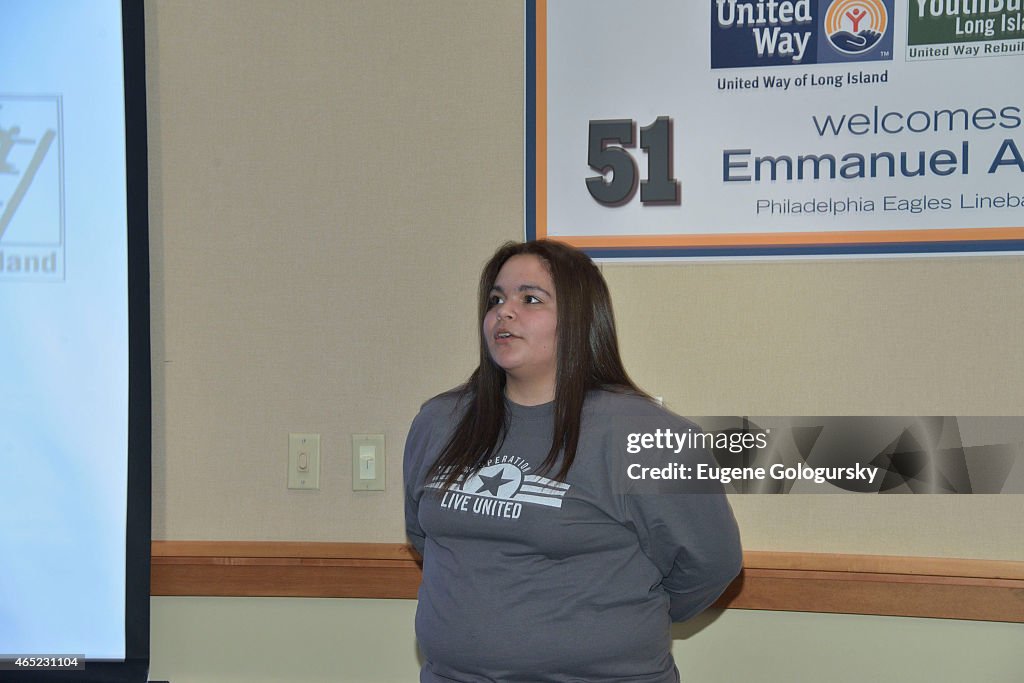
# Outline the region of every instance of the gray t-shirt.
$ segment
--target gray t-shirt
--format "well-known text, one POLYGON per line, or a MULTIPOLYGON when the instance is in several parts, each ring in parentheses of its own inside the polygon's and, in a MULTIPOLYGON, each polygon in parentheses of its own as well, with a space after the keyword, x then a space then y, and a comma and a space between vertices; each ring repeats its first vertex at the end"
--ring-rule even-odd
MULTIPOLYGON (((741 559, 738 531, 729 503, 716 484, 710 493, 681 493, 670 484, 642 482, 637 486, 626 476, 626 465, 652 457, 627 455, 623 433, 635 424, 657 425, 681 433, 695 426, 640 396, 593 390, 585 401, 577 456, 564 484, 537 470, 549 451, 553 429, 553 403, 529 407, 508 403, 510 427, 498 453, 481 469, 450 490, 423 479, 452 433, 463 409, 451 394, 426 402, 410 428, 404 460, 407 534, 424 559, 416 620, 416 634, 425 660, 421 682, 452 681, 670 683, 679 679, 671 654, 670 621, 691 618, 712 603, 739 572, 741 559)), ((707 452, 689 450, 661 454, 675 462, 709 461, 707 452)))

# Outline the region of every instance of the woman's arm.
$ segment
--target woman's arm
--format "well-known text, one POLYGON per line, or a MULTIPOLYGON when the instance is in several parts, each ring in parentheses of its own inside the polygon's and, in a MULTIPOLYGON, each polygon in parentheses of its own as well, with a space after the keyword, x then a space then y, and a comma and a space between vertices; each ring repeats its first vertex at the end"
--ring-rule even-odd
POLYGON ((656 494, 632 494, 630 503, 643 550, 663 575, 662 586, 670 596, 670 615, 673 621, 683 621, 699 614, 716 600, 742 569, 742 555, 738 530, 732 511, 724 494, 704 493, 660 493, 656 494))
POLYGON ((405 510, 405 523, 407 536, 411 544, 422 557, 426 537, 418 521, 419 500, 422 493, 422 484, 421 480, 427 454, 427 449, 432 431, 432 422, 425 414, 423 409, 412 422, 406 441, 403 462, 405 510))

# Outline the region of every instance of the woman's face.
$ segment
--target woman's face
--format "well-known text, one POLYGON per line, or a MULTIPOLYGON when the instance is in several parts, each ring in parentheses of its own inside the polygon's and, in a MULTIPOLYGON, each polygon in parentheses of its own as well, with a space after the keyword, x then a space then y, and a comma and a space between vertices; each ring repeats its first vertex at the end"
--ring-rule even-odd
POLYGON ((548 382, 553 389, 557 367, 557 317, 556 294, 552 278, 544 261, 535 255, 524 254, 511 257, 503 265, 490 292, 489 308, 484 318, 483 333, 492 360, 507 373, 508 380, 538 386, 548 382))

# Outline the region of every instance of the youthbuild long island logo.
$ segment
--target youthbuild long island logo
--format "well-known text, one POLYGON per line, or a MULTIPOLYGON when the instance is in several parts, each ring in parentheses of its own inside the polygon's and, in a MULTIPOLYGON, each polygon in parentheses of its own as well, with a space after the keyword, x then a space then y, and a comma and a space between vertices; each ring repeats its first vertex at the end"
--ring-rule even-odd
POLYGON ((907 60, 957 59, 977 57, 1010 56, 1024 54, 1024 0, 910 0, 908 10, 907 60))
POLYGON ((711 0, 711 67, 718 68, 777 66, 891 60, 893 39, 892 21, 894 0, 711 0))
POLYGON ((64 278, 64 249, 60 98, 55 96, 26 97, 0 95, 0 281, 58 281, 64 278))
POLYGON ((560 508, 570 485, 543 477, 529 474, 530 466, 523 458, 505 455, 489 460, 484 467, 467 477, 461 476, 452 488, 444 489, 444 481, 447 475, 442 473, 426 484, 426 488, 443 489, 441 508, 469 514, 516 519, 520 517, 524 505, 532 505, 560 508))

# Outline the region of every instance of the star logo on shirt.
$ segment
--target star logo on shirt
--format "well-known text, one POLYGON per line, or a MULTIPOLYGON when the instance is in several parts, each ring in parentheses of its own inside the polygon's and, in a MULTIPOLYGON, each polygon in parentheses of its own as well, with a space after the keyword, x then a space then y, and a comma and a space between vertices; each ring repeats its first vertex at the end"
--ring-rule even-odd
POLYGON ((499 492, 500 487, 505 484, 514 480, 510 478, 508 479, 503 478, 504 470, 503 468, 494 475, 490 476, 480 475, 480 479, 482 483, 481 487, 477 489, 476 493, 482 492, 486 489, 490 494, 497 496, 499 492))
POLYGON ((466 496, 477 499, 485 499, 486 504, 501 500, 553 508, 561 508, 563 500, 571 487, 569 484, 552 480, 542 476, 526 474, 523 465, 505 462, 489 464, 479 470, 461 476, 452 487, 446 484, 447 472, 438 473, 426 487, 445 491, 442 506, 449 509, 460 509, 466 496))

